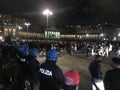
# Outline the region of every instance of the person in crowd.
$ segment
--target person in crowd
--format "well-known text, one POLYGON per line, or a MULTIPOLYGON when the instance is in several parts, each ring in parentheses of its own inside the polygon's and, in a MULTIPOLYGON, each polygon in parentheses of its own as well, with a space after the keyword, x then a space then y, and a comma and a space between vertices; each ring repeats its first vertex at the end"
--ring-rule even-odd
POLYGON ((90 55, 91 44, 90 46, 89 42, 86 46, 86 54, 88 58, 90 55))
POLYGON ((113 49, 113 45, 111 44, 109 44, 109 53, 111 53, 113 49))
POLYGON ((109 45, 107 43, 104 48, 104 51, 103 56, 109 57, 109 45))
POLYGON ((65 73, 65 83, 64 90, 78 90, 79 88, 80 76, 77 70, 71 70, 65 73))
POLYGON ((39 76, 40 86, 40 90, 59 90, 63 87, 64 83, 64 76, 61 69, 56 65, 57 60, 58 56, 58 54, 56 50, 54 49, 52 49, 48 51, 46 55, 46 62, 40 65, 39 70, 39 76))
POLYGON ((98 54, 95 52, 95 48, 94 44, 91 48, 91 55, 93 56, 98 54))
POLYGON ((20 55, 19 53, 19 58, 17 62, 18 66, 16 67, 18 67, 15 78, 15 83, 11 86, 11 90, 17 90, 15 89, 19 88, 19 90, 25 88, 27 90, 28 90, 28 88, 33 90, 33 86, 34 78, 35 77, 38 70, 39 63, 36 59, 37 55, 37 50, 35 48, 31 50, 31 53, 30 51, 27 43, 26 43, 22 45, 18 48, 20 52, 19 51, 20 55))
POLYGON ((92 90, 104 90, 103 78, 101 70, 101 65, 100 64, 102 61, 102 56, 98 55, 96 55, 94 61, 91 62, 89 66, 89 70, 92 77, 92 90))
POLYGON ((98 55, 104 56, 103 53, 104 55, 104 50, 103 46, 100 46, 100 48, 98 52, 98 55))
POLYGON ((111 59, 113 60, 112 61, 111 65, 113 69, 112 70, 108 70, 106 73, 104 80, 104 82, 105 90, 120 90, 120 58, 116 57, 115 57, 111 59))
POLYGON ((118 58, 120 55, 120 47, 119 46, 117 52, 116 53, 118 58))

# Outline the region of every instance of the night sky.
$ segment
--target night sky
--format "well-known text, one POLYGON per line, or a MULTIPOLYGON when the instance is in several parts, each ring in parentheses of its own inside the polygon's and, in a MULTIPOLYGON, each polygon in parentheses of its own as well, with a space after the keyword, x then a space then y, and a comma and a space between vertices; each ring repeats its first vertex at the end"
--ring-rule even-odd
POLYGON ((108 23, 116 24, 120 24, 120 0, 0 0, 0 13, 10 14, 13 15, 27 18, 33 21, 34 22, 43 24, 42 23, 43 19, 45 19, 45 16, 42 15, 42 11, 47 8, 51 9, 53 11, 54 15, 50 17, 50 20, 56 25, 63 25, 80 24, 95 24, 107 22, 108 23))

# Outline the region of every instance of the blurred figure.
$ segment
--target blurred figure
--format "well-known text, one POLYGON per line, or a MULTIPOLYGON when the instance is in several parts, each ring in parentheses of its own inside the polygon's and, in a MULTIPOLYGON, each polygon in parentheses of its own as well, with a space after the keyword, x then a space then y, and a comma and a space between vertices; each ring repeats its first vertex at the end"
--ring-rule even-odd
POLYGON ((93 56, 98 54, 95 52, 95 46, 93 45, 91 49, 91 55, 93 56))
POLYGON ((120 47, 119 47, 116 53, 117 55, 118 58, 120 55, 120 47))
POLYGON ((12 85, 10 90, 17 90, 15 89, 20 90, 24 90, 22 89, 29 90, 33 90, 33 85, 35 78, 36 74, 38 71, 39 62, 36 60, 37 54, 37 49, 35 48, 32 49, 30 53, 29 46, 27 43, 24 44, 18 47, 19 53, 19 57, 17 61, 16 59, 17 63, 17 68, 15 76, 15 81, 12 85))
POLYGON ((109 44, 109 52, 112 52, 113 48, 113 45, 111 44, 109 44))
POLYGON ((109 55, 109 45, 106 44, 104 48, 104 51, 103 56, 104 56, 108 57, 109 55))
POLYGON ((80 76, 77 70, 72 70, 65 73, 65 85, 64 90, 78 90, 79 88, 80 76))
POLYGON ((46 62, 40 65, 39 70, 39 76, 40 86, 40 90, 59 90, 63 87, 64 83, 64 76, 61 69, 56 65, 57 60, 58 56, 58 54, 56 50, 52 49, 48 51, 46 57, 46 62))
POLYGON ((105 90, 120 90, 120 58, 118 58, 116 57, 112 59, 112 61, 111 65, 113 69, 112 70, 108 70, 106 73, 104 80, 105 90))
POLYGON ((103 55, 104 51, 103 46, 100 46, 100 48, 98 52, 98 55, 105 56, 103 55))
POLYGON ((4 85, 0 84, 0 90, 5 90, 4 85))
POLYGON ((92 77, 92 90, 104 90, 103 77, 102 76, 101 67, 100 63, 102 62, 102 56, 98 55, 96 55, 94 61, 91 62, 89 66, 89 70, 92 77))

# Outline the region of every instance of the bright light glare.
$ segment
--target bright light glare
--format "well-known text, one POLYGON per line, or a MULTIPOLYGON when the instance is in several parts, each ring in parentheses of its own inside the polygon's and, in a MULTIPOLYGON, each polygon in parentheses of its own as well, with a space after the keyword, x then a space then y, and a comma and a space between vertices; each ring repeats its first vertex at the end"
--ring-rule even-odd
POLYGON ((43 15, 53 15, 53 14, 49 9, 45 9, 47 10, 43 11, 43 15))
POLYGON ((116 38, 115 36, 113 39, 114 41, 118 39, 116 38))
POLYGON ((32 24, 29 23, 25 23, 24 25, 28 26, 32 24))
POLYGON ((89 37, 89 34, 86 34, 86 37, 89 37))
POLYGON ((100 36, 104 36, 104 34, 100 34, 100 36))
POLYGON ((18 29, 21 30, 23 28, 20 26, 18 26, 18 29))
POLYGON ((120 33, 118 35, 120 38, 120 33))
POLYGON ((0 40, 4 39, 2 38, 4 37, 0 36, 0 40))

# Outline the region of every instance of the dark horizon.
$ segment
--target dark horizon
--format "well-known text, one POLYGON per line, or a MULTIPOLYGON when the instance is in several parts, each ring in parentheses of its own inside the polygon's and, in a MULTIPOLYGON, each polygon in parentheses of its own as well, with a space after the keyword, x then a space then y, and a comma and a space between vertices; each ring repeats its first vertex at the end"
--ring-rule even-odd
POLYGON ((56 25, 64 25, 79 24, 84 25, 93 24, 104 23, 106 22, 112 24, 120 24, 120 4, 119 6, 120 1, 118 0, 65 0, 67 1, 59 0, 50 0, 52 1, 46 0, 35 0, 37 1, 29 0, 11 0, 13 1, 7 0, 0 0, 0 13, 10 14, 11 15, 15 16, 29 19, 35 23, 41 24, 44 19, 45 22, 45 16, 42 15, 42 11, 46 8, 48 7, 49 8, 53 11, 54 14, 50 18, 52 22, 56 25))

